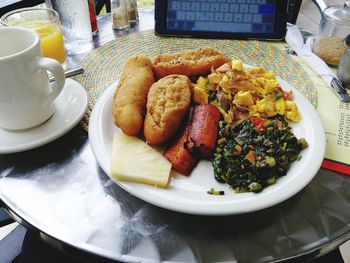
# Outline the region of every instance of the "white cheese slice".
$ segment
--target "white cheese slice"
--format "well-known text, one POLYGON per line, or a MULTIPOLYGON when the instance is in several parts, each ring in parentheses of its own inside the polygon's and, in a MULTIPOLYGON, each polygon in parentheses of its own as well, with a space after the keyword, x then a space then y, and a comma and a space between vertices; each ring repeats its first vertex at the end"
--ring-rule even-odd
POLYGON ((135 137, 128 136, 123 134, 114 134, 113 141, 112 155, 111 170, 111 174, 114 179, 122 181, 128 181, 153 185, 163 188, 167 186, 171 169, 171 164, 165 157, 143 141, 135 137))

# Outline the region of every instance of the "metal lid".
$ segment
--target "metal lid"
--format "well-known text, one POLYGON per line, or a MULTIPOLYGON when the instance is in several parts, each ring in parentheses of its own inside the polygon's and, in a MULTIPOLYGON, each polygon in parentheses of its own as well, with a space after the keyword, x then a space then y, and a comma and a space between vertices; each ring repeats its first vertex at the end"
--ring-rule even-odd
POLYGON ((344 24, 350 25, 350 1, 347 1, 343 4, 345 5, 337 5, 331 6, 327 8, 324 10, 324 14, 325 16, 335 20, 344 24))

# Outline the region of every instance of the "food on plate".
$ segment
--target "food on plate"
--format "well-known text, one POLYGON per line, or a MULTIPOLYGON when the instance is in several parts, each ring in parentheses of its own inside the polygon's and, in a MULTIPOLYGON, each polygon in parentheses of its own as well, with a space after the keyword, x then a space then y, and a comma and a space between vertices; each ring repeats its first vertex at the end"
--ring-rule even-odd
MULTIPOLYGON (((288 121, 298 122, 301 118, 297 105, 293 100, 293 93, 284 91, 273 72, 260 68, 246 68, 241 60, 230 60, 221 53, 213 49, 206 48, 195 50, 190 50, 175 54, 159 54, 152 63, 146 56, 134 56, 127 60, 113 102, 113 115, 116 123, 126 135, 114 135, 111 172, 114 179, 144 183, 163 187, 167 186, 171 169, 189 176, 201 158, 210 159, 214 170, 215 179, 220 182, 229 184, 236 192, 260 192, 266 187, 275 183, 278 178, 286 174, 292 162, 300 158, 300 152, 308 146, 305 139, 297 139, 288 125, 288 121), (151 146, 162 145, 172 143, 162 155, 151 146), (145 141, 127 135, 140 135, 142 128, 145 141), (195 86, 188 76, 196 80, 195 86), (159 80, 155 83, 153 74, 159 80), (190 109, 192 100, 195 105, 190 109)), ((224 192, 212 189, 207 193, 218 195, 224 192)))
POLYGON ((219 190, 215 190, 214 188, 210 188, 207 192, 207 194, 214 195, 224 195, 225 193, 225 191, 219 190))
POLYGON ((210 158, 215 148, 218 129, 218 124, 221 117, 220 112, 215 108, 217 107, 207 104, 201 104, 203 105, 198 105, 191 109, 190 115, 188 119, 187 124, 180 137, 163 154, 172 164, 172 168, 178 172, 185 175, 189 175, 198 162, 200 158, 210 158))
POLYGON ((223 65, 215 70, 206 77, 199 77, 194 88, 194 97, 196 103, 209 103, 216 106, 222 114, 225 121, 230 124, 235 125, 244 120, 254 117, 261 117, 266 118, 281 115, 287 119, 297 123, 300 120, 301 116, 294 101, 292 92, 283 91, 279 84, 277 79, 272 71, 267 71, 262 68, 249 68, 245 69, 242 60, 234 60, 231 62, 223 65))
POLYGON ((185 146, 190 152, 200 157, 209 159, 212 155, 215 149, 218 130, 218 124, 221 118, 221 114, 219 110, 214 106, 209 104, 202 104, 194 107, 191 112, 190 117, 190 124, 188 128, 188 134, 185 146))
POLYGON ((183 118, 189 109, 191 100, 191 88, 192 83, 188 77, 183 75, 170 75, 155 82, 150 89, 147 98, 147 111, 144 124, 144 135, 148 144, 153 145, 158 145, 164 143, 173 135, 177 132, 181 123, 183 118))
POLYGON ((155 74, 156 78, 161 78, 168 75, 173 74, 180 74, 189 76, 193 76, 206 75, 210 73, 212 68, 216 68, 231 60, 222 53, 215 50, 211 48, 201 48, 194 50, 186 50, 178 53, 172 54, 163 54, 156 56, 152 62, 154 74, 155 74))
POLYGON ((135 137, 122 134, 114 134, 113 141, 111 167, 111 177, 117 180, 143 183, 165 188, 168 183, 172 164, 157 151, 143 141, 135 137))
POLYGON ((260 192, 266 187, 275 183, 278 178, 286 174, 292 161, 299 160, 301 151, 308 146, 306 140, 302 138, 298 139, 293 135, 292 131, 284 117, 279 114, 271 118, 254 117, 250 119, 245 120, 234 127, 223 121, 220 122, 220 127, 217 145, 212 162, 214 170, 215 179, 220 182, 229 184, 236 192, 260 192))
POLYGON ((127 59, 121 75, 119 83, 114 95, 112 110, 115 124, 127 135, 136 135, 142 130, 146 108, 146 102, 149 89, 154 82, 154 78, 150 59, 142 55, 136 55, 127 59))
POLYGON ((208 93, 206 90, 206 86, 207 82, 206 78, 202 76, 200 76, 197 80, 197 85, 194 86, 193 91, 193 100, 195 104, 208 104, 208 97, 209 99, 208 93))
MULTIPOLYGON (((297 159, 301 150, 307 146, 306 139, 297 140, 288 124, 287 120, 298 122, 301 118, 297 105, 293 100, 293 93, 284 91, 280 86, 273 72, 260 68, 245 68, 241 60, 233 60, 232 62, 223 65, 215 70, 205 78, 199 78, 194 89, 195 94, 201 92, 207 92, 207 102, 216 106, 223 116, 224 121, 220 123, 220 130, 217 145, 212 163, 216 180, 220 182, 226 182, 237 192, 259 192, 269 185, 274 184, 277 178, 286 174, 291 162, 297 159)), ((206 99, 204 95, 196 96, 202 100, 206 99)))
POLYGON ((174 144, 173 144, 163 153, 164 157, 168 159, 171 163, 174 170, 184 175, 190 175, 193 169, 197 164, 199 160, 188 151, 185 147, 185 143, 187 139, 188 133, 188 125, 182 132, 181 136, 176 140, 174 144))

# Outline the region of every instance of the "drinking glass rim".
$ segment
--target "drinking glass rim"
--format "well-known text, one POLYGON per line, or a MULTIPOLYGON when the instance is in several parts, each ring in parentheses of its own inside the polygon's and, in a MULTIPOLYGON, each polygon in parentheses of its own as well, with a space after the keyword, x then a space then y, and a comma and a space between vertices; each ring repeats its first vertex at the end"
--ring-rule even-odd
MULTIPOLYGON (((59 17, 59 13, 53 9, 49 8, 39 7, 26 7, 24 8, 16 9, 8 12, 1 16, 0 20, 0 24, 4 26, 14 26, 9 24, 4 21, 7 17, 9 17, 14 14, 22 12, 33 11, 38 10, 42 11, 46 11, 50 12, 54 14, 54 18, 50 20, 44 21, 42 22, 46 22, 43 24, 56 23, 57 21, 61 24, 59 17)), ((20 26, 21 25, 17 25, 15 26, 20 26)))

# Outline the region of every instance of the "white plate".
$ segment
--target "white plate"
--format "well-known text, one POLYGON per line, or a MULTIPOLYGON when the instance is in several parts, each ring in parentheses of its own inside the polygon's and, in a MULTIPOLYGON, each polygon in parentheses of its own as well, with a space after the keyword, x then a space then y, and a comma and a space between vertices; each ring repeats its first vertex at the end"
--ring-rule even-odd
POLYGON ((0 128, 0 154, 19 152, 35 148, 41 146, 54 140, 68 132, 71 129, 81 120, 87 108, 87 103, 88 103, 86 91, 79 83, 71 79, 66 79, 66 83, 61 94, 57 98, 55 101, 56 112, 44 123, 31 129, 16 131, 11 131, 0 128))
POLYGON ((116 83, 109 87, 98 100, 91 114, 89 125, 89 140, 96 158, 99 164, 108 176, 126 191, 145 201, 158 206, 172 210, 191 214, 210 215, 221 215, 245 213, 262 209, 284 201, 305 187, 313 178, 319 169, 324 156, 325 148, 325 133, 320 120, 314 108, 303 95, 283 80, 278 79, 284 90, 293 90, 296 102, 302 115, 302 120, 298 123, 293 125, 293 131, 297 138, 305 137, 309 144, 308 148, 302 151, 302 159, 292 164, 287 174, 277 180, 277 183, 264 189, 261 193, 245 193, 237 194, 227 185, 216 182, 210 161, 201 161, 188 177, 175 173, 167 189, 162 189, 147 185, 134 183, 116 181, 110 175, 111 150, 113 138, 113 134, 122 132, 113 123, 111 110, 113 95, 116 83), (210 195, 206 192, 212 187, 217 190, 225 190, 225 195, 220 196, 210 195))

